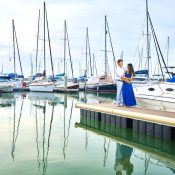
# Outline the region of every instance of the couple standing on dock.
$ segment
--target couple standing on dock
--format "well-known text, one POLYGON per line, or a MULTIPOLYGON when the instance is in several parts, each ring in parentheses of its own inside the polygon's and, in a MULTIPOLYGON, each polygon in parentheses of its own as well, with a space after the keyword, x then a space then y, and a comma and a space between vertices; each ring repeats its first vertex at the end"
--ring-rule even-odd
POLYGON ((134 76, 135 75, 133 66, 132 64, 128 64, 126 70, 123 66, 123 60, 121 59, 120 58, 117 62, 117 69, 116 73, 117 79, 117 102, 118 106, 125 106, 127 107, 136 106, 136 101, 133 89, 132 84, 131 82, 134 76))

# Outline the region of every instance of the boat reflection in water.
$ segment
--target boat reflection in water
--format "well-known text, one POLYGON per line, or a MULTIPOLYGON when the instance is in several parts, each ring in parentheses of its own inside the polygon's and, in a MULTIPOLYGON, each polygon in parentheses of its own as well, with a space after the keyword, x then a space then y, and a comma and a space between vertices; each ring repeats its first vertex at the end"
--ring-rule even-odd
POLYGON ((1 108, 10 107, 13 105, 14 101, 14 94, 12 93, 0 93, 0 106, 1 108))
MULTIPOLYGON (((162 174, 174 175, 175 166, 175 142, 163 140, 146 136, 144 134, 136 133, 129 129, 119 128, 115 126, 112 119, 107 118, 106 123, 97 121, 87 116, 79 115, 79 110, 73 106, 79 101, 79 96, 72 96, 61 94, 31 93, 15 93, 14 96, 12 106, 7 108, 0 108, 0 132, 1 136, 0 145, 0 168, 0 174, 15 175, 23 174, 24 171, 26 175, 46 175, 67 174, 90 174, 94 175, 117 174, 162 174)), ((112 101, 113 97, 98 96, 87 94, 87 101, 98 100, 96 101, 112 101)), ((84 95, 80 94, 80 99, 84 95)))
POLYGON ((14 104, 14 108, 13 123, 13 133, 12 144, 11 155, 14 162, 15 160, 15 149, 19 133, 21 121, 22 116, 23 112, 23 108, 24 100, 23 98, 22 101, 20 105, 19 117, 17 116, 16 111, 16 100, 14 104))
POLYGON ((43 108, 37 107, 40 105, 36 105, 35 108, 36 127, 36 140, 37 152, 38 168, 40 172, 44 175, 46 174, 48 163, 48 159, 50 143, 50 139, 52 130, 52 126, 54 113, 54 104, 52 107, 51 115, 49 123, 48 132, 48 134, 46 134, 46 102, 44 102, 44 104, 43 108), (39 131, 38 117, 37 114, 37 110, 41 110, 42 108, 43 117, 42 127, 39 131), (41 136, 41 138, 38 137, 41 136), (41 133, 38 132, 40 131, 41 133))

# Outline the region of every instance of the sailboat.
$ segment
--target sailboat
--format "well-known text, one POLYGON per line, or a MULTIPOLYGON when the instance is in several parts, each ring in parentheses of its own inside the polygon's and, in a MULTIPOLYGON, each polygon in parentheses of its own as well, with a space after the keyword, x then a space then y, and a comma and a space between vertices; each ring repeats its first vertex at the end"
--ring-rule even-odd
POLYGON ((109 34, 109 37, 112 50, 113 57, 114 61, 114 65, 116 64, 114 51, 113 47, 110 33, 109 29, 108 20, 107 22, 107 18, 105 15, 105 51, 105 70, 104 75, 98 76, 93 76, 89 78, 86 84, 85 90, 87 91, 94 92, 116 92, 117 89, 116 84, 113 80, 111 75, 109 74, 108 67, 107 49, 107 34, 109 34))
POLYGON ((79 84, 76 82, 74 82, 74 77, 73 66, 71 53, 69 39, 67 27, 67 23, 65 19, 64 24, 64 73, 59 75, 63 75, 61 76, 65 78, 61 80, 60 79, 56 82, 55 83, 55 91, 58 92, 78 92, 79 90, 79 84), (67 78, 67 66, 66 59, 67 61, 66 56, 66 49, 68 45, 68 51, 70 64, 71 68, 72 78, 70 79, 67 78))
MULTIPOLYGON (((47 27, 47 31, 49 46, 50 59, 51 61, 52 73, 53 79, 54 77, 53 65, 52 56, 51 45, 50 40, 49 27, 48 22, 48 18, 47 14, 46 5, 44 1, 44 21, 43 19, 44 27, 44 58, 44 70, 42 76, 37 77, 29 86, 30 91, 39 92, 53 92, 54 88, 54 83, 51 81, 47 79, 46 74, 46 29, 47 27)), ((38 44, 39 34, 39 30, 38 30, 37 43, 36 62, 37 61, 38 53, 38 44)), ((39 13, 38 22, 40 18, 40 12, 39 10, 39 13)), ((38 23, 38 29, 39 29, 39 21, 38 23)))
MULTIPOLYGON (((166 72, 168 75, 170 79, 171 79, 172 76, 168 69, 167 65, 166 64, 162 53, 160 48, 156 34, 154 28, 148 9, 148 0, 146 0, 146 7, 147 27, 147 34, 149 34, 149 24, 150 26, 153 37, 154 42, 157 54, 159 65, 162 74, 163 80, 163 82, 159 82, 155 83, 156 82, 151 81, 144 86, 142 87, 136 87, 134 88, 135 94, 139 101, 149 103, 151 102, 153 105, 153 101, 155 103, 164 103, 165 106, 167 106, 167 104, 175 103, 175 80, 173 81, 174 78, 173 77, 171 82, 171 80, 169 82, 165 81, 165 75, 163 71, 163 66, 166 70, 166 72)), ((149 69, 150 53, 149 49, 150 45, 149 37, 147 36, 147 48, 148 68, 148 77, 149 75, 149 69)))
POLYGON ((0 76, 0 92, 5 92, 7 93, 12 92, 15 90, 13 89, 22 88, 23 86, 23 77, 24 79, 23 73, 21 60, 19 48, 17 36, 15 25, 14 19, 12 19, 13 38, 13 55, 14 65, 13 63, 14 67, 14 71, 13 73, 5 74, 4 75, 3 70, 2 68, 2 72, 0 76), (17 73, 16 62, 16 50, 17 48, 17 53, 20 67, 21 73, 20 77, 17 73))

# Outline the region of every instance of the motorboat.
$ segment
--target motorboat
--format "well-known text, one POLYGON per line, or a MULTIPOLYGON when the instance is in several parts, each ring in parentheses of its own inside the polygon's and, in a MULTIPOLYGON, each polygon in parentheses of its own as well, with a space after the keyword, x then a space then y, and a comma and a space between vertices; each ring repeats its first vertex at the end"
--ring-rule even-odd
POLYGON ((3 79, 0 79, 0 91, 2 94, 2 92, 4 93, 8 93, 13 92, 14 86, 14 85, 11 81, 3 79))
POLYGON ((171 104, 167 105, 164 102, 173 104, 174 107, 175 99, 175 82, 169 82, 155 83, 151 83, 150 81, 150 83, 144 86, 140 87, 134 87, 135 96, 140 100, 138 101, 146 102, 146 100, 149 104, 153 104, 159 102, 164 103, 164 106, 169 107, 170 105, 171 104))

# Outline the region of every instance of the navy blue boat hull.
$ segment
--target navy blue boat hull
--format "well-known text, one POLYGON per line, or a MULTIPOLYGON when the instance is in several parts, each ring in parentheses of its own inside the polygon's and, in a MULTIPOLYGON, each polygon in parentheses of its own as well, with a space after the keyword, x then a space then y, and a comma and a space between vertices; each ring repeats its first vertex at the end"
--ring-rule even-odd
POLYGON ((86 91, 93 92, 101 92, 106 93, 104 92, 108 93, 111 92, 115 93, 117 91, 117 87, 116 84, 96 84, 98 85, 94 85, 88 86, 86 87, 86 91))

